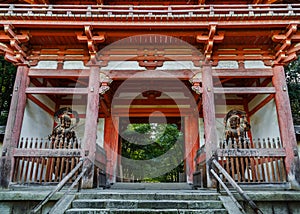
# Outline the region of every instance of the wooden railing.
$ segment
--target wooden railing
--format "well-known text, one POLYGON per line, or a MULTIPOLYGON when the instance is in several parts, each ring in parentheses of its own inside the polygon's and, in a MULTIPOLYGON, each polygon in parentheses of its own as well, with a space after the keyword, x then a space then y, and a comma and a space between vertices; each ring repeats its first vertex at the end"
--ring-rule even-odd
POLYGON ((240 195, 244 201, 248 203, 255 213, 259 214, 263 214, 263 213, 257 206, 254 202, 242 189, 227 172, 219 163, 216 159, 212 158, 211 161, 211 167, 210 172, 221 185, 230 197, 233 202, 234 202, 241 213, 246 214, 245 210, 244 209, 236 199, 229 189, 223 181, 220 176, 222 173, 222 175, 228 182, 240 195), (214 170, 216 169, 218 172, 218 173, 214 170))
POLYGON ((210 17, 211 18, 216 17, 220 18, 221 17, 270 17, 295 16, 300 14, 300 4, 276 4, 254 5, 184 5, 162 6, 140 6, 120 5, 116 6, 102 5, 43 5, 45 4, 35 5, 18 4, 16 5, 0 4, 0 17, 9 17, 14 16, 18 17, 22 16, 22 19, 26 19, 26 17, 37 17, 40 19, 47 17, 77 17, 81 18, 85 17, 110 18, 131 18, 133 17, 138 19, 175 18, 183 19, 188 18, 210 17))
POLYGON ((249 139, 238 143, 234 140, 227 143, 223 141, 219 143, 220 148, 217 150, 216 155, 220 164, 234 180, 240 183, 282 183, 287 181, 284 160, 286 156, 286 153, 279 139, 259 139, 256 141, 253 140, 251 143, 249 139))
MULTIPOLYGON (((83 164, 85 160, 89 160, 87 159, 81 159, 71 171, 67 174, 49 194, 38 204, 31 210, 30 214, 34 214, 39 212, 44 205, 49 201, 54 194, 61 190, 68 181, 71 178, 75 176, 75 177, 76 178, 72 184, 68 189, 63 195, 58 202, 62 202, 65 198, 65 196, 76 186, 74 185, 78 185, 78 191, 80 190, 80 184, 79 186, 78 184, 87 170, 88 172, 88 168, 83 168, 83 171, 82 169, 79 175, 78 174, 78 173, 82 167, 83 164), (74 175, 76 174, 79 176, 76 176, 74 175)), ((58 213, 56 212, 50 212, 57 206, 53 206, 49 213, 58 213)), ((65 211, 59 210, 59 213, 61 213, 65 211)))
MULTIPOLYGON (((79 160, 83 155, 80 142, 76 140, 75 141, 65 142, 54 140, 50 141, 41 139, 34 139, 22 138, 17 148, 13 150, 14 158, 13 182, 22 184, 27 183, 44 183, 59 182, 78 164, 79 160)), ((69 178, 69 182, 72 182, 73 178, 69 178)), ((78 176, 76 173, 74 177, 78 176)))
MULTIPOLYGON (((242 142, 238 143, 235 141, 220 141, 219 146, 216 152, 215 156, 219 163, 236 182, 240 184, 282 184, 287 182, 285 163, 286 152, 279 139, 272 139, 269 138, 265 139, 259 139, 251 141, 247 139, 242 142)), ((207 163, 205 151, 205 145, 199 149, 195 159, 196 171, 194 174, 193 184, 195 188, 206 186, 206 171, 207 163)), ((222 181, 226 182, 225 176, 222 181)))

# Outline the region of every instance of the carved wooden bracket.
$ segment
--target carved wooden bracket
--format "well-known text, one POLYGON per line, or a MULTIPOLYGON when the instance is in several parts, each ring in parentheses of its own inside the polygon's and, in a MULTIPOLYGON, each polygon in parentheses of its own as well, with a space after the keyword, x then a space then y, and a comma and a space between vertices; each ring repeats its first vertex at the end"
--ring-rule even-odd
POLYGON ((158 67, 162 67, 164 62, 164 52, 163 50, 151 49, 152 50, 146 49, 148 50, 139 50, 138 53, 138 62, 140 67, 144 67, 148 70, 154 70, 158 67))
POLYGON ((92 26, 85 26, 84 29, 84 34, 86 35, 82 35, 82 32, 76 32, 77 38, 80 42, 87 42, 87 44, 90 55, 92 61, 95 60, 96 60, 96 53, 98 50, 98 49, 95 44, 102 43, 105 41, 105 35, 102 33, 97 35, 93 35, 92 28, 93 30, 92 26))
POLYGON ((274 64, 285 64, 296 59, 297 59, 297 54, 300 50, 300 32, 298 32, 298 28, 297 24, 290 24, 287 28, 287 30, 285 34, 276 34, 271 37, 274 42, 281 43, 276 47, 276 51, 274 64))
POLYGON ((202 92, 202 87, 200 86, 200 82, 194 82, 192 88, 192 90, 196 92, 197 94, 201 94, 202 92))
POLYGON ((99 93, 100 95, 104 95, 110 88, 109 85, 110 85, 112 81, 113 80, 109 78, 106 74, 102 73, 100 73, 100 84, 99 93))
POLYGON ((107 82, 102 82, 99 89, 99 94, 103 95, 104 94, 110 89, 110 88, 107 82))
POLYGON ((25 60, 27 56, 25 52, 27 49, 21 44, 29 41, 29 37, 28 33, 24 33, 21 35, 17 35, 14 31, 14 27, 11 25, 4 25, 4 33, 6 34, 0 34, 0 50, 4 52, 4 57, 7 61, 18 64, 19 63, 24 64, 28 64, 29 63, 25 60))
POLYGON ((205 35, 201 34, 196 37, 197 42, 201 43, 205 43, 204 53, 206 62, 207 61, 210 61, 212 57, 212 52, 214 43, 221 42, 223 41, 224 37, 224 32, 218 32, 218 35, 216 35, 216 31, 217 27, 216 25, 210 25, 210 27, 208 35, 205 35))

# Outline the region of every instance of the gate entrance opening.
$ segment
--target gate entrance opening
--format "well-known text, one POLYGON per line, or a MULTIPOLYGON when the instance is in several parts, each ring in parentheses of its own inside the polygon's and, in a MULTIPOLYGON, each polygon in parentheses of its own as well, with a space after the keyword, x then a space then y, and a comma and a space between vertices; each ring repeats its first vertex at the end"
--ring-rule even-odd
POLYGON ((117 182, 185 182, 186 180, 185 171, 184 150, 184 125, 183 118, 177 117, 168 117, 170 118, 160 117, 140 118, 130 118, 129 121, 124 118, 120 118, 119 150, 118 173, 117 182))

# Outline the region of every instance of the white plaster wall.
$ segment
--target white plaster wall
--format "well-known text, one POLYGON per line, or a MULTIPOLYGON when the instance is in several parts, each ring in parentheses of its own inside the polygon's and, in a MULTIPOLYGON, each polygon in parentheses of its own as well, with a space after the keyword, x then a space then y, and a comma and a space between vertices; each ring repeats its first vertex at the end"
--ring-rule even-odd
POLYGON ((199 118, 199 142, 200 146, 199 144, 200 147, 204 145, 205 144, 204 131, 204 122, 203 118, 199 118))
POLYGON ((275 138, 280 137, 280 135, 277 116, 275 103, 274 100, 272 100, 262 108, 253 115, 250 117, 251 125, 251 130, 253 139, 262 138, 266 138, 270 137, 271 138, 275 138))
POLYGON ((37 65, 35 66, 30 67, 33 68, 40 69, 44 68, 51 69, 56 69, 57 67, 57 61, 39 61, 37 65))
POLYGON ((101 147, 103 148, 104 146, 104 124, 105 122, 104 118, 99 118, 98 122, 97 131, 97 139, 96 143, 101 147))
POLYGON ((63 65, 63 68, 66 69, 87 69, 89 68, 85 66, 83 62, 84 61, 65 61, 63 65))
POLYGON ((251 68, 249 69, 254 68, 272 68, 269 66, 265 66, 263 61, 257 60, 246 60, 244 63, 245 68, 251 68))
POLYGON ((238 69, 238 62, 236 61, 219 61, 217 66, 211 67, 214 69, 238 69))
POLYGON ((199 67, 195 67, 193 62, 189 61, 168 61, 164 62, 163 66, 156 69, 163 70, 170 70, 187 69, 195 70, 199 69, 199 67))
MULTIPOLYGON (((42 109, 37 105, 31 101, 27 100, 23 121, 21 132, 21 137, 27 138, 25 137, 32 138, 30 137, 37 138, 47 138, 48 135, 51 134, 53 126, 53 116, 48 114, 47 112, 42 109)), ((54 104, 52 102, 52 106, 48 102, 48 107, 52 108, 54 104)), ((42 95, 41 97, 40 95, 39 100, 43 101, 42 100, 42 95)), ((46 99, 43 99, 45 101, 46 103, 46 99)))

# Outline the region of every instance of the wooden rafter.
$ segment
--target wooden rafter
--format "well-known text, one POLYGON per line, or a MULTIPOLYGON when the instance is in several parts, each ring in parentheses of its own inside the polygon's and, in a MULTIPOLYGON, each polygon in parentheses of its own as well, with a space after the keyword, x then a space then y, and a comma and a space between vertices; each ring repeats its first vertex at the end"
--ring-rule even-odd
POLYGON ((253 0, 253 4, 262 4, 264 0, 253 0))
POLYGON ((4 26, 4 32, 5 34, 0 35, 0 49, 4 54, 5 59, 13 63, 25 63, 26 59, 26 55, 27 56, 25 52, 24 47, 22 47, 22 42, 26 42, 30 39, 28 35, 18 35, 14 32, 14 28, 12 25, 8 24, 4 26), (6 43, 1 43, 4 42, 6 43))
POLYGON ((50 1, 48 0, 21 0, 21 2, 32 4, 50 4, 50 1))
POLYGON ((275 55, 276 58, 275 63, 287 63, 296 59, 297 59, 297 54, 296 52, 300 50, 297 48, 296 44, 293 44, 293 42, 299 42, 300 40, 300 33, 298 33, 298 25, 296 24, 290 24, 287 28, 285 34, 277 34, 273 35, 272 40, 275 42, 280 42, 280 44, 276 47, 277 51, 275 55))

